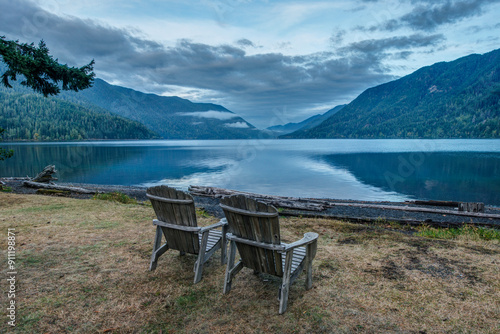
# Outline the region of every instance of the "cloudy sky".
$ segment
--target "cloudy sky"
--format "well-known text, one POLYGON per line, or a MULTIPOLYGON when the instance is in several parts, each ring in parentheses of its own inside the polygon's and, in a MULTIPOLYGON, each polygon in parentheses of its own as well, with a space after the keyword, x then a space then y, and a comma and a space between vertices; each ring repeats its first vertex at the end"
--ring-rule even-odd
POLYGON ((209 0, 190 1, 180 0, 88 0, 84 1, 64 0, 0 0, 0 35, 23 42, 36 42, 43 38, 54 57, 72 66, 82 66, 94 59, 96 76, 109 82, 145 92, 169 96, 176 95, 197 102, 211 102, 223 105, 259 128, 302 120, 312 115, 325 112, 339 104, 348 103, 367 88, 410 73, 421 67, 441 61, 449 61, 474 53, 484 53, 500 47, 500 0, 355 0, 333 1, 209 0))

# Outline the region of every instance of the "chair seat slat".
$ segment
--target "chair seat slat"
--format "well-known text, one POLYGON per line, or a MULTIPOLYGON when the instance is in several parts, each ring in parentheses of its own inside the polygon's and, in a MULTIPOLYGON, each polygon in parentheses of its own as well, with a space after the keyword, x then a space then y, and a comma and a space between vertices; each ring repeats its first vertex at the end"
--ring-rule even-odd
MULTIPOLYGON (((305 247, 304 249, 304 253, 302 254, 295 251, 294 252, 292 259, 292 274, 294 273, 295 269, 297 269, 303 261, 305 258, 305 247)), ((285 263, 286 253, 284 253, 282 254, 283 266, 283 271, 284 269, 285 263)), ((300 247, 296 249, 299 249, 304 247, 300 247)))
MULTIPOLYGON (((218 230, 211 230, 210 232, 209 230, 209 235, 207 239, 207 250, 209 250, 211 249, 221 240, 222 236, 222 232, 218 230)), ((199 241, 201 245, 202 235, 203 234, 199 234, 199 241)))

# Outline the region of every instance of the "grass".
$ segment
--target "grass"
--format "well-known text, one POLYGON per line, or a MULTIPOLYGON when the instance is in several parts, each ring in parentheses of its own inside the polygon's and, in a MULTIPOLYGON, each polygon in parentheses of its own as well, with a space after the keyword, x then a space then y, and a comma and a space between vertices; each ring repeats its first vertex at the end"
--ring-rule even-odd
POLYGON ((12 192, 12 188, 7 186, 0 185, 0 192, 12 192))
POLYGON ((500 230, 496 229, 473 226, 474 225, 466 225, 462 227, 452 228, 434 228, 427 225, 419 226, 417 235, 429 238, 442 239, 452 239, 475 240, 493 240, 500 241, 500 230))
POLYGON ((118 202, 124 204, 138 204, 137 200, 133 198, 132 198, 125 194, 120 192, 112 192, 110 193, 100 193, 93 196, 94 201, 95 200, 100 200, 113 201, 118 202))
POLYGON ((210 216, 211 215, 204 210, 206 209, 196 209, 196 211, 197 215, 205 218, 209 218, 210 216))
MULTIPOLYGON (((386 228, 385 224, 360 225, 340 221, 319 219, 280 218, 282 238, 285 242, 291 242, 301 238, 305 232, 314 231, 320 235, 317 254, 313 264, 313 289, 304 290, 305 277, 301 275, 291 289, 288 310, 284 315, 278 315, 277 280, 257 277, 251 270, 243 269, 235 278, 229 295, 222 294, 225 267, 220 265, 220 252, 216 253, 204 268, 203 279, 199 284, 192 285, 195 256, 179 256, 178 252, 170 250, 159 259, 157 271, 148 271, 154 233, 152 208, 142 205, 125 205, 112 201, 77 200, 72 198, 0 193, 0 224, 4 230, 15 228, 16 234, 17 306, 17 326, 13 329, 6 325, 6 308, 1 308, 0 332, 27 333, 225 333, 229 332, 256 333, 351 333, 355 332, 388 333, 498 333, 500 329, 500 242, 497 237, 472 237, 464 231, 473 230, 474 235, 489 235, 489 231, 465 226, 457 237, 436 239, 421 233, 432 228, 423 228, 413 234, 386 228)), ((201 226, 215 223, 217 219, 199 211, 198 219, 201 226)), ((0 239, 1 258, 6 259, 7 238, 0 239)), ((1 279, 2 292, 7 289, 7 281, 1 279)))

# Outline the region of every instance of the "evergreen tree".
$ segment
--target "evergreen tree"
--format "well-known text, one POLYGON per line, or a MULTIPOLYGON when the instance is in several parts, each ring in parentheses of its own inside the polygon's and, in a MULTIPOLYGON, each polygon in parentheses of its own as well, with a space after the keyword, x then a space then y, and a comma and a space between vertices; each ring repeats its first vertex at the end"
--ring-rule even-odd
POLYGON ((5 36, 0 36, 0 55, 8 68, 1 76, 3 85, 7 87, 12 88, 8 80, 17 80, 17 75, 23 75, 25 79, 20 83, 42 94, 46 97, 50 95, 57 95, 60 91, 59 82, 64 90, 68 90, 77 91, 91 87, 95 75, 93 71, 94 59, 88 64, 80 68, 70 67, 65 64, 61 64, 49 54, 49 50, 43 40, 39 42, 38 48, 33 43, 29 44, 6 40, 5 36))
MULTIPOLYGON (((16 41, 6 40, 6 36, 0 36, 0 53, 1 59, 7 66, 7 70, 2 74, 1 79, 2 83, 5 87, 12 88, 10 84, 9 80, 17 80, 18 75, 24 76, 24 80, 20 83, 42 94, 46 97, 50 95, 57 95, 60 91, 59 84, 61 84, 63 90, 68 90, 77 91, 88 88, 92 86, 95 75, 93 71, 94 59, 88 64, 80 68, 70 67, 65 64, 61 64, 49 54, 49 50, 43 40, 39 42, 38 48, 33 43, 29 44, 16 41)), ((12 150, 0 149, 0 161, 13 156, 12 150)), ((4 132, 4 129, 0 128, 0 134, 4 132)))

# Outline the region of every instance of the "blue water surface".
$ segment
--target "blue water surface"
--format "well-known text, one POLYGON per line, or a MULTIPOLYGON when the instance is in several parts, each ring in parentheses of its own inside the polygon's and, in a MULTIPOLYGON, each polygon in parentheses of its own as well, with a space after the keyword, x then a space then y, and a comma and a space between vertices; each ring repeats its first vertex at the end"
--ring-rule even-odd
POLYGON ((264 194, 300 197, 318 197, 338 199, 397 201, 416 199, 471 201, 500 206, 500 140, 333 140, 177 140, 58 142, 52 143, 2 143, 2 147, 15 150, 14 158, 0 162, 0 176, 34 176, 48 164, 55 164, 60 182, 153 186, 159 184, 166 184, 183 189, 191 185, 212 186, 264 194))

